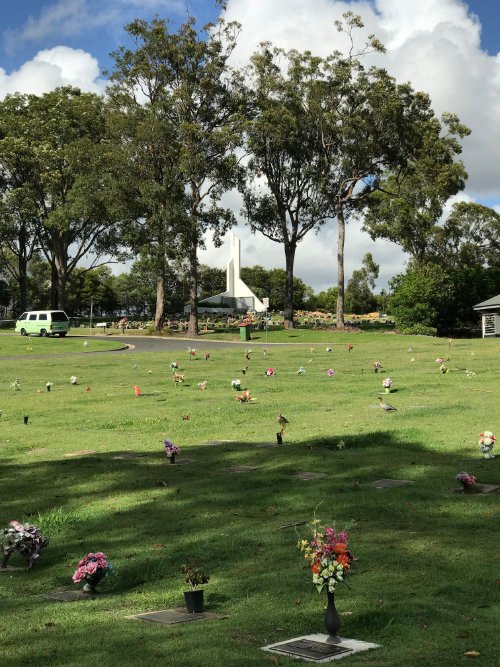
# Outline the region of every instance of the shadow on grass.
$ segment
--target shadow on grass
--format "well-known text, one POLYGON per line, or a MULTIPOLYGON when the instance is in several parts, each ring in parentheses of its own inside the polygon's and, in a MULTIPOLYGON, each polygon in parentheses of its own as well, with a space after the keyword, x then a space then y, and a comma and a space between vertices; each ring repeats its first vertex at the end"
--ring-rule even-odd
MULTIPOLYGON (((359 520, 352 532, 355 551, 360 555, 351 585, 360 608, 344 622, 350 634, 377 641, 386 635, 404 639, 409 628, 419 639, 425 619, 434 613, 434 632, 439 634, 448 623, 458 628, 463 621, 463 599, 473 600, 475 606, 489 602, 489 576, 494 581, 493 567, 486 563, 464 575, 463 561, 493 550, 495 537, 485 529, 476 512, 491 508, 491 499, 450 493, 461 465, 454 455, 427 450, 422 444, 398 438, 390 431, 342 437, 347 448, 337 449, 340 437, 315 438, 273 449, 260 449, 248 443, 215 446, 186 447, 183 454, 196 460, 188 466, 166 465, 160 452, 132 460, 114 460, 115 452, 69 460, 39 461, 21 465, 5 458, 1 464, 2 523, 27 514, 52 540, 32 573, 18 573, 12 578, 13 594, 3 595, 2 604, 6 619, 22 610, 30 627, 57 616, 56 623, 64 626, 64 648, 44 628, 30 636, 29 646, 9 660, 9 665, 119 664, 115 655, 160 665, 167 640, 170 664, 207 665, 221 651, 219 664, 262 665, 262 655, 250 648, 283 638, 283 627, 290 636, 321 631, 321 602, 314 595, 308 574, 301 575, 302 561, 295 545, 299 533, 305 535, 305 528, 277 530, 282 523, 313 518, 314 513, 328 521, 359 520), (183 584, 179 566, 192 558, 211 574, 207 609, 230 614, 229 636, 219 624, 204 624, 201 632, 188 626, 173 628, 124 621, 125 614, 181 605, 183 584), (42 600, 41 593, 71 587, 72 567, 86 552, 103 549, 116 565, 118 576, 106 580, 101 587, 111 595, 68 606, 42 600), (398 489, 376 490, 370 483, 383 477, 409 479, 415 483, 398 489), (296 471, 327 472, 329 477, 303 482, 290 476, 296 471), (262 469, 246 474, 228 474, 223 470, 236 464, 261 465, 262 469), (439 577, 429 578, 428 554, 439 567, 439 577), (93 635, 95 642, 88 660, 79 653, 93 635), (435 598, 443 588, 447 594, 433 613, 435 598), (95 614, 105 614, 105 626, 95 628, 95 614), (376 607, 381 598, 394 608, 376 607), (422 585, 424 580, 428 590, 424 600, 422 585), (318 615, 305 612, 318 607, 318 615), (231 645, 239 646, 233 658, 231 645)), ((472 462, 470 472, 476 474, 484 463, 472 462)), ((490 478, 499 475, 490 467, 490 478)))

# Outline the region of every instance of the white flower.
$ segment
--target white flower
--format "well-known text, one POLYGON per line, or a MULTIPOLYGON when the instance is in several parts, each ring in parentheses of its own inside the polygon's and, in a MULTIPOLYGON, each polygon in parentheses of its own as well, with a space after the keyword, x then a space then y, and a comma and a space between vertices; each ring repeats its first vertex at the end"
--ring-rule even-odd
POLYGON ((52 387, 53 385, 53 383, 49 381, 49 382, 46 383, 46 387, 52 387))
POLYGON ((301 366, 296 373, 301 375, 305 373, 305 369, 301 366))
POLYGON ((75 376, 71 376, 70 379, 70 383, 73 385, 77 385, 78 383, 78 378, 75 376))
POLYGON ((337 448, 340 449, 344 449, 346 446, 345 442, 342 440, 337 444, 337 448))
POLYGON ((327 353, 331 353, 332 352, 332 348, 331 347, 327 347, 326 350, 327 353))
POLYGON ((86 347, 88 346, 88 341, 84 341, 83 346, 86 347))
POLYGON ((241 387, 241 381, 238 379, 236 379, 231 381, 231 385, 233 389, 235 389, 239 390, 241 387))

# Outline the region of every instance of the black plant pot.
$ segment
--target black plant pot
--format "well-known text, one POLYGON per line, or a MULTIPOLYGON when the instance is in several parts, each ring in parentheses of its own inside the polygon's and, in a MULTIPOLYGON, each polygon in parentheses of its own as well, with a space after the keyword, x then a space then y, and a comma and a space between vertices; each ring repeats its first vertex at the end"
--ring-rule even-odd
POLYGON ((202 613, 204 610, 204 590, 196 590, 184 592, 184 596, 187 610, 188 613, 202 613))
POLYGON ((11 555, 10 551, 9 553, 5 554, 3 554, 2 560, 0 565, 0 569, 6 569, 7 567, 8 561, 11 555))
POLYGON ((329 641, 339 641, 338 634, 341 624, 340 618, 335 606, 334 592, 327 592, 327 598, 328 602, 324 617, 325 628, 330 637, 329 641))

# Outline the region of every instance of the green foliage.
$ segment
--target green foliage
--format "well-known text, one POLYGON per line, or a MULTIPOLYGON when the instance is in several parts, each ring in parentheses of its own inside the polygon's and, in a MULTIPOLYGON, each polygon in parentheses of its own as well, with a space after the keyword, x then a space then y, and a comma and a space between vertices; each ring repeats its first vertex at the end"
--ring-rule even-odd
POLYGON ((399 333, 407 335, 414 335, 437 336, 437 328, 420 324, 415 324, 407 327, 399 327, 398 330, 399 333))
POLYGON ((371 253, 367 253, 363 258, 362 263, 363 265, 361 269, 353 271, 353 274, 348 282, 345 294, 345 308, 348 313, 363 314, 373 312, 377 306, 377 301, 375 296, 372 291, 375 286, 375 281, 379 274, 379 265, 374 262, 371 253))

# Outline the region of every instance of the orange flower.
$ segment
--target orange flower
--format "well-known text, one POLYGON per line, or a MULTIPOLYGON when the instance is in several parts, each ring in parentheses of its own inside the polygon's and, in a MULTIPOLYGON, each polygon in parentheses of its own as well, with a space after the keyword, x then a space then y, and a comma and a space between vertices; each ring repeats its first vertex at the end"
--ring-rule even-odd
POLYGON ((337 543, 333 548, 333 552, 336 554, 343 554, 347 553, 348 549, 348 548, 347 544, 343 543, 337 543))
POLYGON ((349 557, 345 554, 339 554, 336 559, 338 563, 344 566, 344 568, 348 569, 350 565, 350 561, 349 557))
POLYGON ((321 572, 321 567, 316 563, 314 563, 311 569, 313 573, 318 574, 321 572))

